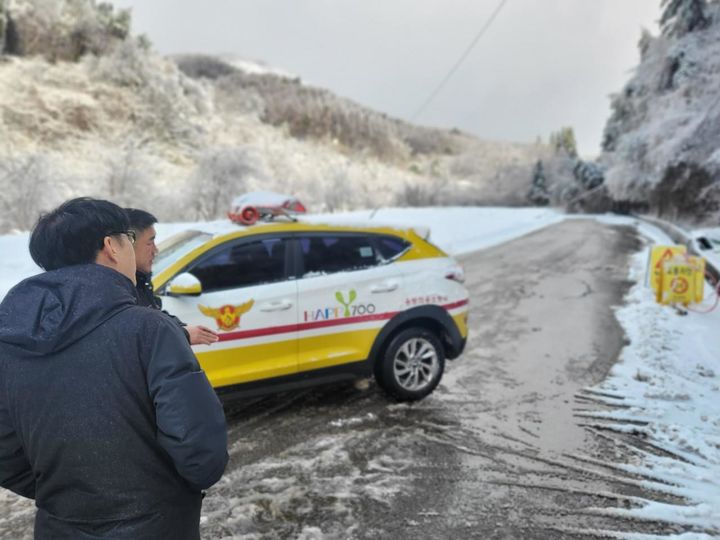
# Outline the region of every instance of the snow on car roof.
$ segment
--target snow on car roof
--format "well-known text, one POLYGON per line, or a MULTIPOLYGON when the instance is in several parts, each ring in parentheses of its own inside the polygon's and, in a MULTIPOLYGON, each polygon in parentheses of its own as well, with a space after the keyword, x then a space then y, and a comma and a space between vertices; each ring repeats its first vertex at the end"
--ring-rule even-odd
MULTIPOLYGON (((261 221, 249 226, 236 224, 227 219, 205 222, 200 222, 165 224, 157 226, 159 236, 165 238, 184 231, 193 230, 209 234, 216 238, 225 235, 245 230, 256 232, 265 228, 272 228, 284 225, 292 225, 292 221, 282 218, 270 221, 261 221)), ((310 215, 298 216, 296 221, 301 224, 316 226, 343 227, 369 229, 388 228, 398 230, 414 229, 416 233, 424 238, 429 238, 429 228, 410 224, 405 225, 394 223, 375 222, 367 219, 361 220, 344 217, 340 215, 336 216, 327 215, 310 215)))
POLYGON ((245 206, 280 206, 288 201, 298 200, 296 197, 269 191, 258 191, 256 192, 250 192, 234 198, 231 204, 232 208, 241 208, 245 206))

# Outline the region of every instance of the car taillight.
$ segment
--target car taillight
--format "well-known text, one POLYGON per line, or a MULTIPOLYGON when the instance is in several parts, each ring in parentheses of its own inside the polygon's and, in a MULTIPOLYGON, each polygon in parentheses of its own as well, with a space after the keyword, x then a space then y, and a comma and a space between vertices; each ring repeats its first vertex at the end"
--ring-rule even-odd
POLYGON ((456 270, 449 271, 445 274, 445 278, 451 280, 455 281, 462 284, 465 280, 464 272, 460 269, 454 269, 456 270))

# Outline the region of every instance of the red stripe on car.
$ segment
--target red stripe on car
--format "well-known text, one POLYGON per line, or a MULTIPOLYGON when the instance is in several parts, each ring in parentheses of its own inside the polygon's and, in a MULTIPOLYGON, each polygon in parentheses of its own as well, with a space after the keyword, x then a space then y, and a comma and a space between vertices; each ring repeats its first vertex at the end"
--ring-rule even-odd
MULTIPOLYGON (((219 335, 219 341, 227 341, 236 340, 301 331, 344 325, 390 319, 401 312, 386 312, 386 313, 334 319, 297 324, 237 331, 225 333, 219 335)), ((455 309, 466 305, 470 302, 467 299, 441 306, 447 310, 455 309)))

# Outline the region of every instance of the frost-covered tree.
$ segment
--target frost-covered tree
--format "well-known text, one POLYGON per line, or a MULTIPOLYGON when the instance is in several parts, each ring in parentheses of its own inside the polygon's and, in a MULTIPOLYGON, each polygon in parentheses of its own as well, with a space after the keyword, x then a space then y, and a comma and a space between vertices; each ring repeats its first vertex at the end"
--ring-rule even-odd
POLYGON ((717 143, 720 132, 720 117, 718 84, 720 68, 720 4, 717 0, 662 0, 661 34, 654 38, 645 30, 640 41, 641 61, 622 90, 612 97, 612 113, 605 127, 602 153, 598 162, 604 166, 604 184, 615 205, 635 209, 644 208, 672 219, 683 219, 685 224, 699 223, 714 214, 716 190, 709 188, 720 184, 720 172, 717 143))
POLYGON ((396 193, 395 200, 395 205, 403 207, 415 207, 438 206, 444 204, 443 197, 443 191, 447 189, 447 179, 439 177, 435 177, 430 183, 406 183, 400 191, 396 193))
POLYGON ((143 99, 144 108, 138 113, 134 122, 137 129, 144 137, 159 138, 169 141, 186 141, 197 144, 196 138, 204 132, 205 126, 196 120, 198 114, 209 112, 211 107, 210 100, 202 85, 182 75, 175 64, 149 52, 139 40, 127 39, 105 56, 87 58, 85 63, 93 80, 130 89, 143 99))
POLYGON ((638 42, 638 48, 640 53, 641 59, 645 59, 648 52, 650 48, 656 39, 656 38, 647 28, 643 28, 641 32, 641 36, 638 42))
POLYGON ((550 200, 547 189, 546 180, 542 160, 538 160, 533 168, 533 172, 531 186, 527 196, 529 201, 535 205, 542 206, 549 204, 550 200))
POLYGON ((197 217, 201 219, 212 219, 221 217, 228 209, 233 198, 241 194, 247 190, 248 180, 252 177, 264 176, 259 161, 250 149, 246 147, 225 147, 223 148, 213 148, 205 152, 201 157, 196 168, 191 177, 191 201, 197 217))
POLYGON ((148 191, 153 185, 150 175, 149 167, 140 150, 133 144, 128 144, 122 151, 107 161, 107 170, 104 181, 108 197, 122 206, 137 206, 140 200, 148 198, 148 191))
POLYGON ((593 189, 604 183, 604 171, 601 166, 593 162, 578 160, 573 170, 573 174, 576 180, 587 190, 593 189))
POLYGON ((329 182, 324 187, 324 203, 326 211, 333 212, 349 208, 353 203, 353 190, 349 180, 347 170, 338 170, 331 178, 329 182))
POLYGON ((6 52, 22 56, 41 55, 52 61, 58 60, 75 61, 86 54, 99 55, 105 54, 129 35, 131 22, 130 11, 126 9, 115 11, 112 4, 105 2, 96 4, 95 0, 27 0, 10 2, 3 0, 7 21, 12 21, 13 37, 12 42, 4 41, 6 52))
POLYGON ((664 34, 679 36, 706 27, 710 19, 706 16, 707 0, 662 0, 661 4, 662 10, 660 21, 660 25, 664 34))
POLYGON ((54 195, 58 187, 57 179, 53 174, 53 168, 45 156, 36 154, 21 156, 6 156, 0 159, 0 230, 18 229, 23 230, 29 230, 36 222, 41 211, 55 203, 54 195))

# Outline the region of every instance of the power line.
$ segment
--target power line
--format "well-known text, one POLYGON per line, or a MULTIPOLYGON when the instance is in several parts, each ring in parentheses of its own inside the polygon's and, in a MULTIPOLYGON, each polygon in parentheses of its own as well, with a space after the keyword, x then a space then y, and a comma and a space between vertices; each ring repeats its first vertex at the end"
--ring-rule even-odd
POLYGON ((470 53, 481 38, 490 27, 508 0, 501 0, 499 4, 487 21, 464 52, 459 59, 449 71, 421 106, 416 111, 412 116, 410 120, 415 121, 418 117, 440 92, 444 86, 454 74, 470 53))

